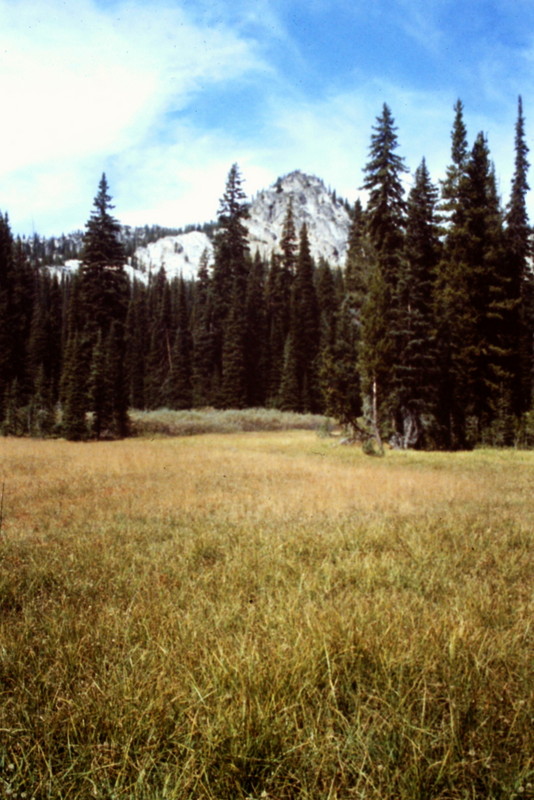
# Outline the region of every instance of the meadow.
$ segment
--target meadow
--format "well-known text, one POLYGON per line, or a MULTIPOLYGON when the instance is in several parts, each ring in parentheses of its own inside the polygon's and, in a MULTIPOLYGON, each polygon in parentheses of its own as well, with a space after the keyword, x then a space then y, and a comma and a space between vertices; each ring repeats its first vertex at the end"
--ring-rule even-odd
POLYGON ((0 489, 4 488, 0 538, 0 797, 123 800, 364 800, 465 800, 534 797, 532 585, 534 513, 534 453, 508 450, 450 454, 390 452, 380 460, 311 431, 259 431, 79 443, 6 438, 0 442, 0 489))

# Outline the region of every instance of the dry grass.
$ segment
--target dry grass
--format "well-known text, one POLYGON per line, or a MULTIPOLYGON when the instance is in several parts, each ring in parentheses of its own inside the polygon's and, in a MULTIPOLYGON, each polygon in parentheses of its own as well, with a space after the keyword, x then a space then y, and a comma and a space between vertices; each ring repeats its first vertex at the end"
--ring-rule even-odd
POLYGON ((99 443, 1 441, 0 482, 5 482, 4 516, 0 546, 0 797, 165 800, 324 799, 419 800, 529 797, 533 793, 532 688, 532 533, 534 526, 534 454, 508 451, 443 454, 389 453, 386 459, 372 459, 308 432, 282 432, 99 443))

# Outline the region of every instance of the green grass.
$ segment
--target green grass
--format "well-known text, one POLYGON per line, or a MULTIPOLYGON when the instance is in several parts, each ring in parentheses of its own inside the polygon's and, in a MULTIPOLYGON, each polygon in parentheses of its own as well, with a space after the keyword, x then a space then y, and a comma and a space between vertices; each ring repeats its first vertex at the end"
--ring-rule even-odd
POLYGON ((98 443, 41 442, 6 439, 0 454, 0 480, 6 484, 0 552, 0 797, 160 800, 332 799, 452 800, 533 796, 532 556, 534 453, 480 450, 469 454, 388 453, 385 459, 372 459, 311 432, 278 432, 98 443))

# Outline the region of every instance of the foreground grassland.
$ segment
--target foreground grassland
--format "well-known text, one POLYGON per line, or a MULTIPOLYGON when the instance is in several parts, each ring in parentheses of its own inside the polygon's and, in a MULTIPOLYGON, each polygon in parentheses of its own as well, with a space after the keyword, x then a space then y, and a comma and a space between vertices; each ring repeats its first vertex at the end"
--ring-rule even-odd
POLYGON ((6 439, 0 442, 0 482, 5 484, 0 555, 0 797, 165 800, 323 799, 416 800, 533 797, 532 544, 534 525, 534 454, 508 451, 461 454, 389 453, 383 460, 303 431, 95 443, 6 439))

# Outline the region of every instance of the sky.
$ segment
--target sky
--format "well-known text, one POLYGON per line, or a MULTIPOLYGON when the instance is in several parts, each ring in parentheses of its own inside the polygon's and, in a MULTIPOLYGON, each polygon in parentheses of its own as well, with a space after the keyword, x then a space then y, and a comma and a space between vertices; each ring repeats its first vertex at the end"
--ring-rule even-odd
POLYGON ((353 202, 360 193, 372 130, 386 102, 397 124, 398 151, 412 174, 425 156, 433 181, 441 179, 450 160, 450 136, 456 99, 462 99, 470 145, 479 131, 486 133, 503 201, 507 202, 514 161, 514 135, 518 96, 522 94, 528 146, 534 151, 534 99, 529 92, 534 83, 534 2, 530 0, 197 0, 0 0, 0 211, 8 214, 15 235, 57 235, 85 227, 102 172, 106 173, 117 217, 123 224, 181 226, 215 219, 231 164, 238 163, 249 197, 295 168, 318 176, 341 196, 353 202))

